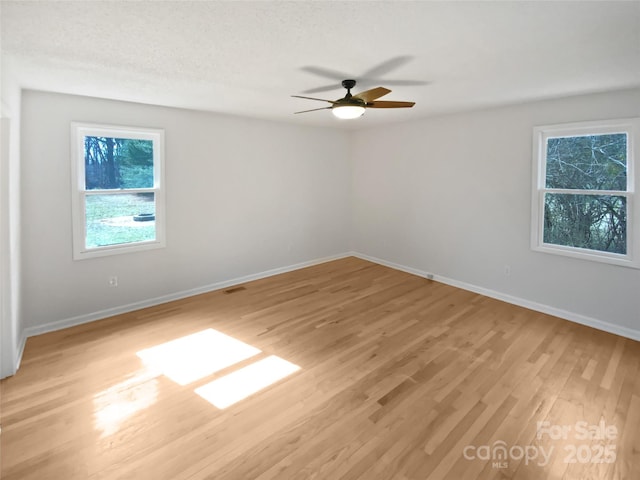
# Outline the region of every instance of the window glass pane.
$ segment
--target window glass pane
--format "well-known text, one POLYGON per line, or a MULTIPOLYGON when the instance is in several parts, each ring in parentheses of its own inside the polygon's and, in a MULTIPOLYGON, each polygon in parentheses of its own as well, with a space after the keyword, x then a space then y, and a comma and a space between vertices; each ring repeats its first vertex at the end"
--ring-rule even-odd
POLYGON ((99 189, 154 188, 153 142, 149 140, 115 138, 110 137, 84 136, 85 186, 86 190, 99 189))
POLYGON ((614 134, 551 138, 547 139, 546 164, 546 188, 602 190, 611 190, 626 191, 627 161, 626 157, 627 147, 627 134, 614 134))
POLYGON ((155 193, 124 194, 89 194, 85 196, 86 220, 86 243, 87 248, 147 241, 152 241, 156 239, 155 214, 155 193))
POLYGON ((626 198, 619 196, 597 195, 581 195, 545 193, 544 229, 543 238, 544 243, 622 254, 627 254, 626 235, 626 198))

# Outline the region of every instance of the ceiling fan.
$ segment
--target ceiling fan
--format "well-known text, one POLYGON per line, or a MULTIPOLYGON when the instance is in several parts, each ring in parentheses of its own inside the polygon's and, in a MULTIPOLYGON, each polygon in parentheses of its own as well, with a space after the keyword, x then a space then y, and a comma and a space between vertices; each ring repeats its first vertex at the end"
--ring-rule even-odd
POLYGON ((335 101, 310 97, 295 95, 291 97, 327 102, 331 104, 331 106, 295 112, 295 114, 321 110, 331 109, 334 116, 343 119, 350 119, 357 118, 363 115, 366 108, 409 108, 414 106, 416 102, 396 101, 375 101, 379 98, 391 92, 388 88, 378 87, 353 95, 351 93, 351 89, 356 85, 356 81, 352 79, 342 80, 342 85, 347 91, 346 96, 335 101))

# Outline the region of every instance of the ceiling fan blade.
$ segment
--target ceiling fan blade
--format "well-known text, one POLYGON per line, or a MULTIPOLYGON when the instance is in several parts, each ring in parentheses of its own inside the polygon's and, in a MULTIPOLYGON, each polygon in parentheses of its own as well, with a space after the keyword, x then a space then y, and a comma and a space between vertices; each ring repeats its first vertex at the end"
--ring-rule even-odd
POLYGON ((333 70, 327 69, 322 67, 306 66, 301 68, 301 70, 320 76, 334 80, 340 81, 346 78, 353 78, 353 76, 340 72, 333 70))
POLYGON ((376 102, 367 103, 366 107, 369 108, 407 108, 415 106, 415 102, 397 101, 378 101, 376 102))
POLYGON ((319 108, 307 110, 295 112, 293 113, 296 114, 305 113, 315 111, 323 110, 328 109, 332 109, 332 107, 323 107, 319 108))
POLYGON ((384 83, 391 86, 421 86, 428 85, 430 82, 415 80, 388 80, 378 80, 379 83, 384 83))
POLYGON ((409 62, 414 58, 408 55, 406 56, 397 56, 383 62, 378 65, 371 68, 362 74, 361 77, 374 77, 381 76, 391 71, 396 69, 409 62))
POLYGON ((334 90, 342 89, 341 85, 337 84, 333 84, 331 85, 325 85, 327 86, 318 87, 303 91, 302 93, 307 93, 305 94, 324 92, 334 90))
POLYGON ((292 95, 291 97, 305 99, 328 102, 332 104, 336 103, 335 101, 310 97, 296 95, 292 95))
MULTIPOLYGON (((362 78, 357 81, 358 87, 365 87, 377 84, 384 83, 390 86, 420 86, 429 85, 430 82, 415 80, 400 80, 376 79, 362 78)), ((327 91, 338 90, 342 88, 339 84, 332 84, 305 90, 302 92, 307 94, 325 92, 327 91)), ((360 94, 356 95, 360 97, 360 94)))
POLYGON ((383 87, 378 87, 353 95, 353 97, 362 99, 366 102, 370 102, 387 94, 392 91, 383 87))

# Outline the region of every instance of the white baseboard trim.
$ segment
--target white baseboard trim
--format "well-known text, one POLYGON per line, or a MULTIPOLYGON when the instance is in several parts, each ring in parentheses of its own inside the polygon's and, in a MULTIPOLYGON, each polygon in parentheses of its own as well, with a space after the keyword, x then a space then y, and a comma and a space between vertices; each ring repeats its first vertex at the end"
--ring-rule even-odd
POLYGON ((561 309, 550 306, 518 297, 513 296, 489 289, 417 269, 356 252, 350 252, 353 256, 385 266, 426 278, 430 275, 433 275, 433 280, 442 283, 476 293, 502 301, 580 324, 637 341, 640 341, 640 331, 561 309))
MULTIPOLYGON (((121 314, 189 297, 196 295, 226 288, 232 286, 289 272, 315 265, 351 256, 349 252, 290 265, 231 279, 191 289, 149 299, 74 317, 55 321, 33 327, 26 328, 23 333, 22 350, 23 348, 27 338, 83 324, 121 314)), ((19 358, 21 358, 21 350, 19 358)))

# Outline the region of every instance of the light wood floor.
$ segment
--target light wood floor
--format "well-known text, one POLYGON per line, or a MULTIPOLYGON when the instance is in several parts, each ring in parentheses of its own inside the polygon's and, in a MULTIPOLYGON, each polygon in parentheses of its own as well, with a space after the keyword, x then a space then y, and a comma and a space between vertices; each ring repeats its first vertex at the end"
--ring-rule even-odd
POLYGON ((364 479, 640 479, 640 343, 618 337, 354 258, 348 258, 253 282, 232 293, 214 292, 29 339, 18 375, 2 381, 1 479, 8 480, 133 479, 137 480, 364 479), (145 368, 135 352, 210 328, 263 350, 255 357, 184 386, 145 368), (270 355, 278 356, 301 367, 297 373, 222 411, 195 394, 194 389, 270 355), (609 438, 582 439, 584 429, 596 434, 598 423, 608 430, 609 438), (508 448, 507 457, 496 463, 485 459, 502 446, 508 448), (548 462, 543 461, 542 452, 550 453, 548 462), (538 421, 549 427, 538 431, 538 421), (565 429, 564 439, 554 435, 565 429))

